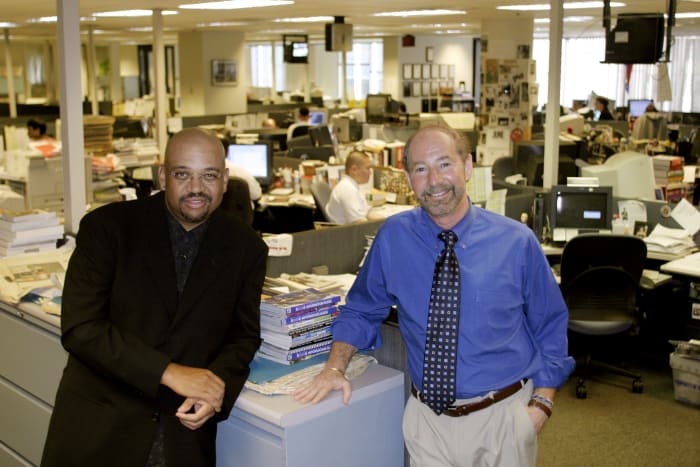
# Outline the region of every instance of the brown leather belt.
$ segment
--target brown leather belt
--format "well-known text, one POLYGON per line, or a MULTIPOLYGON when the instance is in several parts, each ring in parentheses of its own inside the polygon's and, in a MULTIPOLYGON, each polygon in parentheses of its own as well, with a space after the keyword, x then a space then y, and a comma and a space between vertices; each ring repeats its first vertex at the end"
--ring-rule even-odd
MULTIPOLYGON (((477 402, 449 408, 443 412, 443 414, 451 417, 458 417, 465 416, 473 412, 480 410, 505 399, 519 391, 521 388, 525 386, 527 379, 523 379, 509 386, 494 392, 482 400, 477 402)), ((415 386, 411 384, 411 394, 420 401, 423 402, 422 394, 418 392, 415 386)))

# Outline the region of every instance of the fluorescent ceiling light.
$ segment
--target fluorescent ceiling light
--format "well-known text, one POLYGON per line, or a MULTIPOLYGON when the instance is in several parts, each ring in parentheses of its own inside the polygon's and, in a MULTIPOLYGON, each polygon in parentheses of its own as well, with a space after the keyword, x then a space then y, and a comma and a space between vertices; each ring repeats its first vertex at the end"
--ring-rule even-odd
MULTIPOLYGON (((53 23, 57 22, 57 16, 46 16, 45 17, 33 18, 26 21, 29 23, 53 23)), ((95 17, 81 17, 80 20, 82 22, 90 22, 95 21, 95 17)))
MULTIPOLYGON (((93 16, 98 17, 141 17, 152 16, 153 11, 144 9, 134 9, 132 10, 124 10, 101 12, 97 12, 93 13, 93 16)), ((160 13, 163 15, 174 15, 179 14, 175 11, 171 10, 164 10, 160 13)))
POLYGON ((371 16, 386 17, 409 17, 424 16, 447 15, 455 15, 466 14, 466 11, 462 10, 455 10, 439 9, 429 10, 414 10, 400 11, 386 12, 376 13, 371 16))
POLYGON ((198 29, 199 28, 212 27, 228 27, 243 26, 249 24, 245 22, 229 21, 225 21, 227 22, 219 22, 203 23, 197 24, 198 29))
POLYGON ((219 1, 179 5, 179 9, 222 10, 226 10, 239 9, 287 5, 294 4, 294 1, 290 0, 225 0, 223 1, 219 1))
POLYGON ((686 13, 676 13, 675 16, 676 19, 683 19, 700 18, 700 12, 688 12, 686 13))
POLYGON ((17 27, 17 25, 16 23, 8 22, 0 22, 0 28, 12 28, 17 27))
MULTIPOLYGON (((528 5, 511 5, 497 6, 496 9, 500 10, 523 11, 546 11, 550 9, 550 4, 530 4, 528 5)), ((564 9, 588 9, 603 8, 603 1, 588 1, 586 2, 571 2, 562 4, 564 9)), ((622 7, 627 6, 623 3, 619 2, 610 2, 610 7, 622 7)))
POLYGON ((315 16, 313 17, 305 17, 287 18, 283 18, 275 19, 274 22, 291 23, 304 23, 323 22, 327 22, 335 20, 332 16, 315 16))
MULTIPOLYGON (((575 23, 586 22, 594 20, 594 17, 590 16, 571 16, 569 17, 564 17, 563 21, 566 22, 575 23)), ((533 23, 549 23, 551 19, 547 18, 535 18, 533 23)))

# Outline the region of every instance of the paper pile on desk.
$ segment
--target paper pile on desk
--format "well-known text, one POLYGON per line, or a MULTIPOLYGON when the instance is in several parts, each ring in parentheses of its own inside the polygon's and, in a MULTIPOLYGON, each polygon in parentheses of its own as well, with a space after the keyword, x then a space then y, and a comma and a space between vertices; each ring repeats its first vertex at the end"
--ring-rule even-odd
POLYGON ((683 254, 688 253, 696 247, 691 235, 684 229, 673 229, 657 224, 649 236, 644 239, 648 251, 660 252, 674 254, 683 254))

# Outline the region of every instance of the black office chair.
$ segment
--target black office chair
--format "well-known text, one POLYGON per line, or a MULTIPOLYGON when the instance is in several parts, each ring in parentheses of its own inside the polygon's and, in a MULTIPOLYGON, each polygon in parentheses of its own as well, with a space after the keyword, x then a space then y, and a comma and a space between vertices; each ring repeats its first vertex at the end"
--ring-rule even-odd
POLYGON ((236 177, 230 177, 227 184, 227 191, 224 193, 220 208, 231 214, 239 219, 243 222, 249 225, 253 225, 254 214, 248 184, 244 179, 236 177))
MULTIPOLYGON (((632 378, 632 392, 643 393, 643 383, 640 374, 621 367, 593 360, 594 350, 604 349, 600 344, 606 340, 620 348, 625 336, 636 335, 641 321, 637 304, 640 281, 646 257, 646 245, 642 239, 634 236, 586 234, 575 237, 566 244, 561 256, 561 289, 569 310, 569 329, 572 338, 579 338, 585 349, 585 355, 577 367, 578 379, 576 389, 576 398, 587 398, 586 380, 594 366, 614 373, 632 378)), ((612 353, 610 349, 605 349, 605 356, 612 353)))
POLYGON ((313 181, 310 188, 317 208, 322 215, 323 219, 326 223, 333 223, 328 214, 326 210, 326 205, 330 198, 332 190, 329 184, 321 182, 313 181))

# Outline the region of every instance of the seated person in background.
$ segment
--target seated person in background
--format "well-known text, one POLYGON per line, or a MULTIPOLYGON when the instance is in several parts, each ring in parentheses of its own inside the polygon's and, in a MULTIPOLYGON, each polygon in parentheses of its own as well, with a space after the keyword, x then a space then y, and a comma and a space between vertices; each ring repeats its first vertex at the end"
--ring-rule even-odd
POLYGON ((607 98, 600 96, 596 96, 594 104, 595 109, 599 112, 599 117, 598 115, 597 121, 608 120, 615 120, 612 114, 608 108, 609 102, 607 98))
POLYGON ((236 164, 226 161, 226 167, 228 170, 230 177, 237 177, 245 180, 248 185, 250 194, 251 201, 255 201, 261 198, 262 194, 262 189, 259 183, 247 169, 236 164))
POLYGON ((304 106, 303 106, 299 109, 297 119, 297 123, 306 123, 308 124, 310 120, 310 111, 308 107, 304 106))
POLYGON ((649 104, 646 108, 644 113, 634 121, 631 136, 634 140, 643 139, 660 140, 662 141, 667 139, 668 135, 667 123, 665 118, 656 108, 653 104, 649 104))
POLYGON ((369 205, 360 190, 359 184, 367 183, 370 176, 370 158, 365 154, 358 151, 353 151, 347 156, 345 166, 345 173, 340 181, 331 192, 330 199, 325 207, 331 222, 338 224, 347 224, 357 222, 366 221, 369 209, 369 205))
POLYGON ((263 120, 262 125, 263 128, 275 128, 277 127, 276 122, 273 118, 265 118, 267 119, 263 120))
POLYGON ((52 139, 46 134, 47 128, 45 123, 37 119, 32 118, 27 121, 27 133, 31 141, 35 141, 48 140, 52 139))

